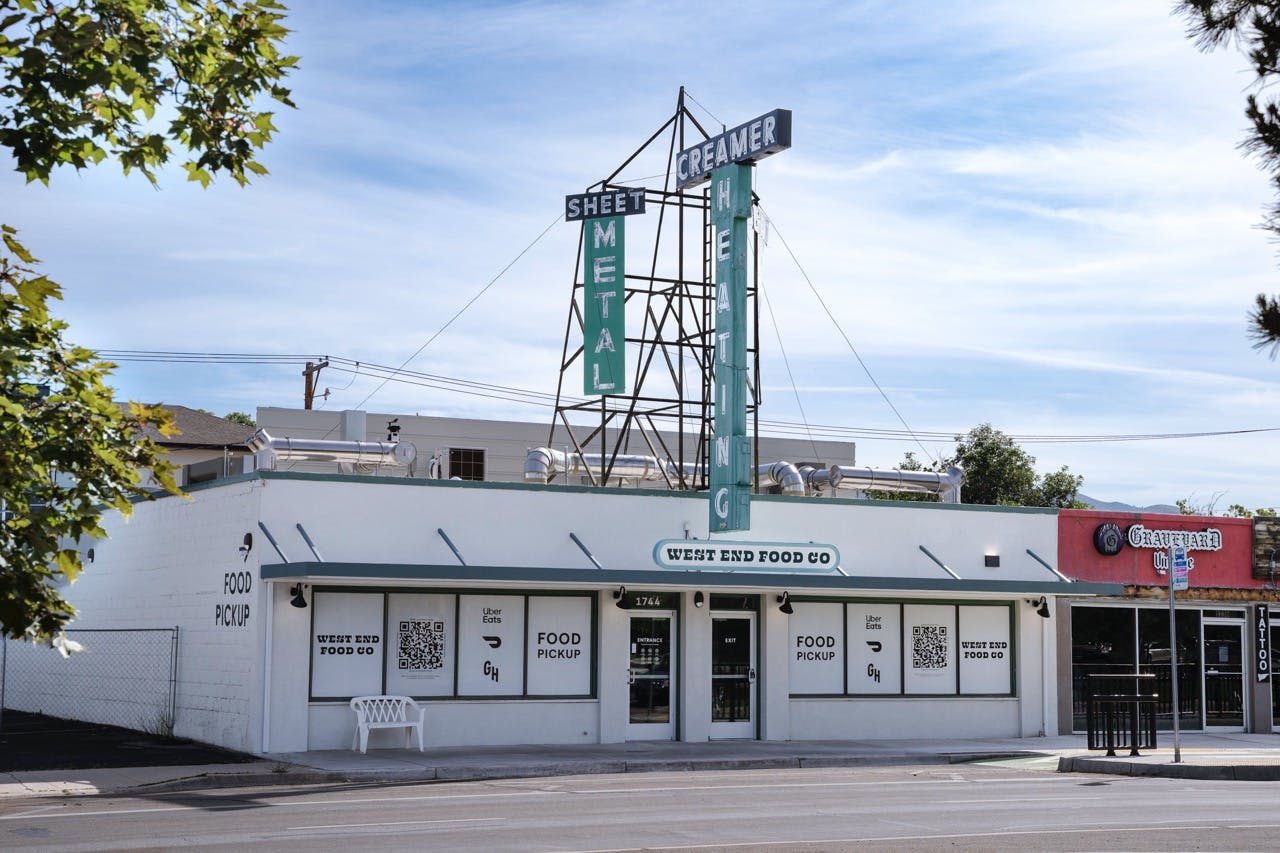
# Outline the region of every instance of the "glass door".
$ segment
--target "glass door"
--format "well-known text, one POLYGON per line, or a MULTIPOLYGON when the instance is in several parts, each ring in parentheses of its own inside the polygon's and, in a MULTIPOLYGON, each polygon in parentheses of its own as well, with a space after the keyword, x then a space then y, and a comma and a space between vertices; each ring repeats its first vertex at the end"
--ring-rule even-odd
POLYGON ((1244 699, 1245 687, 1243 664, 1243 624, 1215 624, 1206 620, 1203 627, 1204 635, 1203 665, 1204 669, 1205 726, 1243 730, 1245 723, 1244 699))
POLYGON ((674 657, 673 613, 647 613, 630 616, 629 712, 627 740, 674 740, 674 657))
POLYGON ((754 613, 712 616, 711 685, 711 738, 755 738, 756 675, 754 613))

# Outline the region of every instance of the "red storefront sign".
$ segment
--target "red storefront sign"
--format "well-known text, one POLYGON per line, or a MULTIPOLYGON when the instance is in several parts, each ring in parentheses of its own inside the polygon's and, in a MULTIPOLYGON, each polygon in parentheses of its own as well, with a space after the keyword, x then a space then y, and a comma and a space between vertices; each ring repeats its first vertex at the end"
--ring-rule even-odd
POLYGON ((1187 548, 1192 567, 1189 576, 1190 588, 1262 588, 1266 582, 1252 578, 1252 519, 1136 513, 1114 513, 1080 510, 1061 510, 1059 516, 1058 570, 1072 579, 1144 586, 1162 586, 1167 584, 1167 553, 1170 545, 1181 545, 1187 548))

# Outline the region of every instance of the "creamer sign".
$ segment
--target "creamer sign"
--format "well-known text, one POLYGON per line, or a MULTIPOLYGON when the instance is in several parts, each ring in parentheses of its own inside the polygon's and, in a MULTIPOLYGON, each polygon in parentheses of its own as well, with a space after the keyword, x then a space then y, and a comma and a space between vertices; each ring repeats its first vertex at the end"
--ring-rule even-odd
POLYGON ((694 146, 677 153, 675 166, 678 188, 684 188, 706 180, 714 169, 734 163, 750 164, 791 146, 791 110, 776 109, 694 146))
POLYGON ((780 572, 809 572, 828 573, 836 571, 840 563, 839 551, 834 545, 807 543, 802 544, 782 543, 715 541, 674 539, 660 541, 654 546, 653 556, 656 564, 666 569, 780 572))

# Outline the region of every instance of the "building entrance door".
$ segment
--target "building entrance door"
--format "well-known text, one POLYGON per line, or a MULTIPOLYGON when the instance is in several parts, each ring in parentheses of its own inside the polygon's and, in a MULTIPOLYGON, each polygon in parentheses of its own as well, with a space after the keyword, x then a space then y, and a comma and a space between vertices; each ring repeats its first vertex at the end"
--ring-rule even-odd
POLYGON ((675 731, 674 723, 675 695, 675 645, 673 612, 648 612, 630 615, 629 714, 626 736, 628 740, 673 740, 675 731))
POLYGON ((755 614, 747 614, 712 615, 711 684, 711 738, 756 738, 756 692, 755 614))
POLYGON ((1203 627, 1204 645, 1203 663, 1204 669, 1205 727, 1230 728, 1241 731, 1245 725, 1244 697, 1246 692, 1243 665, 1243 625, 1239 623, 1216 624, 1206 620, 1203 627))

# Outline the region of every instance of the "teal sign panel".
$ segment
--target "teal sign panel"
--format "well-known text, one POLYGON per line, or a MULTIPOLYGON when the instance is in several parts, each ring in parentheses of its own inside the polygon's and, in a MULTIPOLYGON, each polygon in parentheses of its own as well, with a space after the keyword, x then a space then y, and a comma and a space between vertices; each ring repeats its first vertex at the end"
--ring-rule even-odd
POLYGON ((584 393, 588 395, 611 395, 625 393, 624 251, 624 216, 587 219, 584 225, 584 393))
POLYGON ((711 174, 711 199, 715 265, 715 295, 714 436, 711 450, 709 528, 711 532, 745 530, 750 528, 751 446, 747 433, 747 269, 748 221, 751 210, 751 166, 734 164, 715 169, 711 174))

